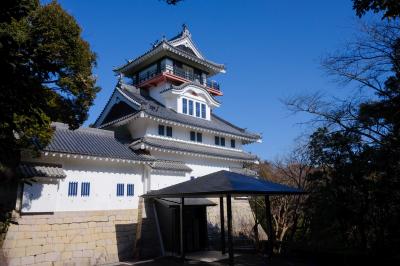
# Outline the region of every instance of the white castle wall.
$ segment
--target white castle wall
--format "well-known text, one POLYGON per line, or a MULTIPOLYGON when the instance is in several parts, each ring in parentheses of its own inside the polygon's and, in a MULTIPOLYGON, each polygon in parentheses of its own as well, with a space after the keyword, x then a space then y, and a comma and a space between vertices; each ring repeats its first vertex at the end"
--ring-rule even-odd
MULTIPOLYGON (((204 145, 210 147, 217 147, 223 149, 239 151, 242 151, 242 145, 240 140, 236 139, 235 144, 236 144, 235 148, 231 148, 231 138, 225 136, 225 146, 223 147, 215 145, 215 136, 220 136, 222 135, 208 133, 200 131, 197 131, 202 133, 202 143, 197 143, 190 140, 190 131, 196 131, 188 128, 177 126, 173 126, 173 130, 172 139, 181 140, 185 141, 191 144, 204 145)), ((158 132, 158 125, 163 123, 158 123, 152 120, 147 123, 147 127, 146 134, 148 136, 159 137, 158 132)), ((166 139, 171 139, 170 137, 166 139)))
POLYGON ((50 212, 73 211, 117 210, 124 209, 136 209, 138 205, 138 196, 143 194, 143 183, 142 179, 143 173, 143 165, 127 163, 120 163, 100 161, 95 161, 87 159, 70 159, 48 157, 45 162, 61 163, 66 174, 66 178, 60 179, 58 183, 35 183, 33 186, 25 185, 23 196, 22 212, 50 212), (78 182, 78 192, 77 196, 68 196, 68 188, 69 182, 78 182), (90 182, 90 195, 87 197, 81 197, 81 182, 90 182), (124 196, 116 197, 116 188, 118 183, 124 184, 124 196), (134 184, 134 196, 126 196, 126 184, 134 184))

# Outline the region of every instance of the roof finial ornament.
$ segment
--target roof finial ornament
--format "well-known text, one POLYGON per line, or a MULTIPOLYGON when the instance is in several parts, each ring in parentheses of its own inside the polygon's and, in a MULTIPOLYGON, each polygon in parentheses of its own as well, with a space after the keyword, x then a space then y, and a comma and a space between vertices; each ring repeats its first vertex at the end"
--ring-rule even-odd
POLYGON ((161 40, 162 42, 167 40, 165 35, 163 35, 161 40))
POLYGON ((124 76, 121 72, 120 74, 119 72, 117 85, 119 86, 123 84, 123 80, 124 76))
POLYGON ((184 22, 182 25, 182 35, 185 36, 191 37, 191 34, 186 24, 184 22))

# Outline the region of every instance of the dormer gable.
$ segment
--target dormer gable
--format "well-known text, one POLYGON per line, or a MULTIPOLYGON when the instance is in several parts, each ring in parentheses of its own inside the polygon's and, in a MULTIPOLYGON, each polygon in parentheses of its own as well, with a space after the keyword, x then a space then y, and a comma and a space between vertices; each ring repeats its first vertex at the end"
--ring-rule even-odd
POLYGON ((212 97, 210 93, 203 87, 195 83, 186 83, 179 86, 174 86, 172 85, 168 88, 161 91, 160 93, 167 102, 174 103, 170 105, 173 106, 176 112, 181 114, 188 115, 199 118, 209 120, 211 119, 211 110, 220 106, 220 103, 212 97))
POLYGON ((182 32, 173 38, 168 41, 168 43, 177 48, 183 51, 193 55, 201 59, 205 59, 201 52, 198 49, 194 43, 191 37, 191 34, 188 28, 184 23, 182 26, 182 32))

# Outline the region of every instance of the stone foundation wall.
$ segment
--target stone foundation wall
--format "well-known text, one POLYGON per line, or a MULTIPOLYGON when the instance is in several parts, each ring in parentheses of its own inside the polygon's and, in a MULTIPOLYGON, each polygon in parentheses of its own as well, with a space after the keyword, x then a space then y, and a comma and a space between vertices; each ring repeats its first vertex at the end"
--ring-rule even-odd
POLYGON ((18 225, 10 225, 9 229, 0 252, 0 265, 93 265, 117 262, 123 260, 129 259, 133 256, 137 219, 137 208, 132 210, 110 211, 80 212, 63 212, 46 215, 23 215, 18 220, 18 225))
MULTIPOLYGON (((255 238, 254 232, 255 220, 249 203, 247 199, 236 199, 232 197, 232 230, 235 246, 244 246, 253 245, 255 238)), ((214 198, 210 199, 218 205, 211 207, 207 207, 208 232, 209 234, 209 242, 212 248, 219 249, 220 243, 220 232, 221 228, 220 221, 220 212, 219 199, 214 198)), ((266 234, 260 225, 258 227, 259 240, 263 240, 267 239, 266 234)), ((225 229, 227 232, 226 198, 224 198, 224 211, 225 229)))

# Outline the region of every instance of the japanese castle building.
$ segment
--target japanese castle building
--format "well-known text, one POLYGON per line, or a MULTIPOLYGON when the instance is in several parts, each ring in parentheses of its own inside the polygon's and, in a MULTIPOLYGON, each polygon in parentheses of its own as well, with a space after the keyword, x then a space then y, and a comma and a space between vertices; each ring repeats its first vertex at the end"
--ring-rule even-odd
MULTIPOLYGON (((213 76, 225 72, 225 66, 206 59, 193 42, 188 28, 184 26, 182 32, 170 40, 163 39, 142 55, 113 70, 121 77, 103 110, 91 128, 81 128, 71 131, 66 124, 54 123, 55 132, 51 143, 43 149, 39 158, 26 157, 19 170, 25 177, 33 177, 38 181, 30 185, 24 185, 21 194, 19 225, 12 225, 5 241, 13 241, 13 228, 19 232, 24 224, 27 233, 16 237, 28 243, 20 254, 5 255, 16 260, 32 256, 35 263, 42 254, 51 261, 74 262, 93 264, 117 261, 132 252, 139 233, 137 225, 145 219, 152 220, 157 229, 142 231, 142 238, 146 238, 145 234, 155 234, 161 239, 163 219, 159 218, 161 212, 145 210, 140 196, 150 190, 155 190, 220 170, 247 171, 243 166, 257 162, 256 156, 244 151, 244 145, 261 141, 261 136, 239 127, 218 116, 214 112, 220 105, 219 98, 224 94, 219 84, 211 80, 213 76), (45 230, 34 227, 39 220, 45 230), (82 244, 79 250, 74 249, 78 244, 82 244), (32 251, 32 246, 38 247, 32 251)), ((163 252, 168 251, 167 247, 160 245, 163 252)), ((208 206, 213 204, 203 203, 208 206)))

